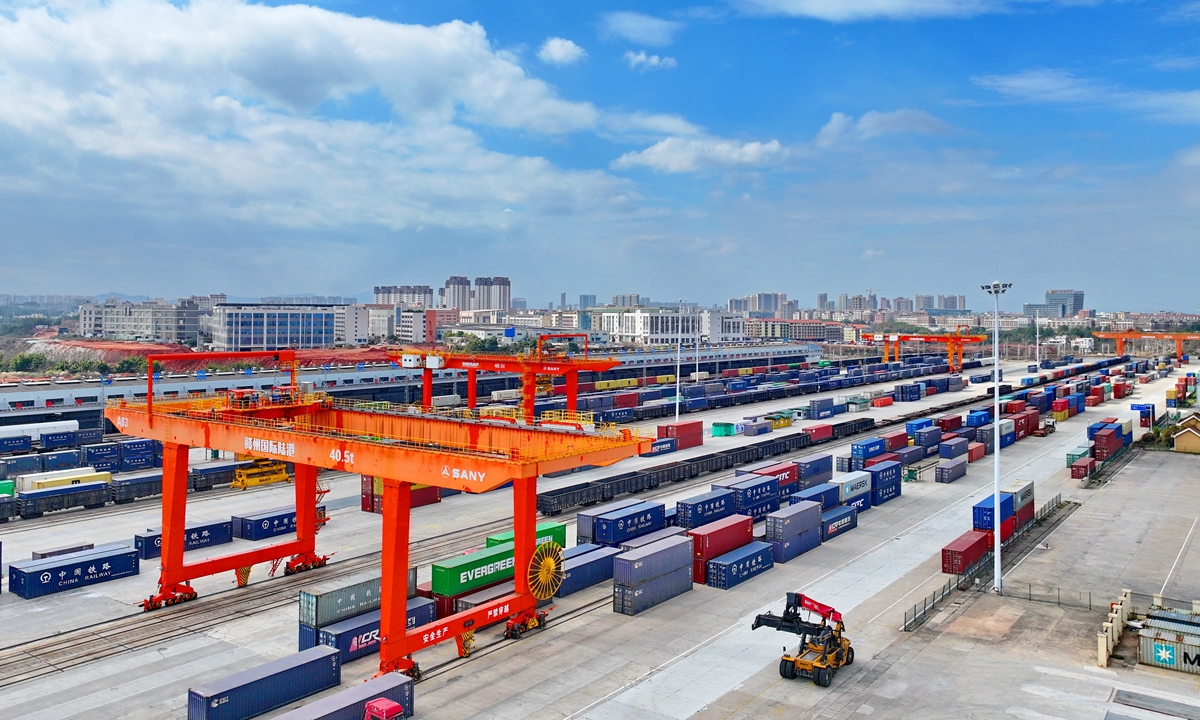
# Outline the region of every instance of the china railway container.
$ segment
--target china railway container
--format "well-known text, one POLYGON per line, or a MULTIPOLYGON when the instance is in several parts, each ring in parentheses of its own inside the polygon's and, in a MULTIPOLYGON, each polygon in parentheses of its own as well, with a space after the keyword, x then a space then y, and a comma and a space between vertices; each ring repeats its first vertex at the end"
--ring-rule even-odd
MULTIPOLYGON (((229 543, 233 540, 231 521, 189 523, 185 526, 184 543, 185 551, 229 543)), ((162 529, 152 529, 145 532, 134 535, 134 546, 138 553, 140 559, 145 560, 161 557, 162 551, 162 529)))
POLYGON ((15 455, 4 458, 5 476, 9 478, 15 478, 20 475, 27 474, 41 473, 43 470, 41 455, 37 454, 29 454, 25 455, 15 455))
POLYGON ((661 529, 665 526, 664 506, 660 503, 644 502, 595 517, 593 528, 594 535, 593 542, 604 545, 617 546, 634 537, 661 529))
POLYGON ((576 517, 577 544, 593 543, 593 526, 595 517, 635 505, 642 504, 643 500, 630 498, 614 502, 580 511, 576 517))
MULTIPOLYGON (((630 539, 620 544, 619 549, 622 552, 626 552, 631 551, 660 540, 681 535, 687 534, 683 528, 675 527, 664 527, 664 528, 630 539)), ((567 559, 565 551, 563 560, 567 559)))
POLYGON ((514 548, 510 542, 433 563, 431 567, 432 592, 436 595, 452 598, 512 577, 514 564, 514 548))
POLYGON ((829 483, 825 483, 808 488, 790 496, 790 504, 796 504, 800 502, 811 501, 820 503, 823 511, 831 510, 841 504, 840 493, 840 487, 829 483))
POLYGON ((949 574, 962 574, 986 555, 991 546, 991 538, 988 533, 976 530, 972 530, 965 533, 942 549, 942 572, 949 574))
MULTIPOLYGON (((281 507, 242 516, 231 516, 234 537, 254 541, 264 540, 281 535, 296 532, 296 512, 294 507, 281 507)), ((318 516, 325 511, 325 506, 321 505, 316 508, 318 516)))
POLYGON ((353 685, 348 689, 331 696, 323 698, 278 716, 274 720, 363 720, 366 712, 366 705, 373 700, 384 698, 402 706, 404 717, 412 717, 414 713, 413 683, 411 678, 398 672, 391 672, 371 679, 366 682, 353 685))
POLYGON ((774 564, 772 547, 770 543, 756 541, 708 561, 707 566, 707 584, 718 589, 729 589, 772 568, 774 564))
POLYGON ((769 541, 776 540, 780 541, 788 539, 814 528, 819 528, 822 510, 822 503, 811 501, 800 501, 767 515, 765 538, 769 541))
MULTIPOLYGON (((566 524, 555 522, 543 522, 536 526, 536 545, 554 542, 563 548, 566 544, 566 524)), ((486 547, 490 547, 513 542, 514 538, 514 531, 509 531, 488 536, 485 540, 486 547)))
POLYGON ((614 611, 631 616, 636 615, 692 589, 692 569, 690 565, 681 568, 637 586, 629 586, 614 584, 614 611))
POLYGON ((340 684, 341 676, 338 649, 320 645, 315 647, 191 689, 188 694, 188 720, 245 720, 340 684))
POLYGON ((649 451, 640 455, 643 457, 647 457, 660 455, 676 451, 677 447, 675 438, 660 438, 651 443, 651 447, 649 451))
POLYGON ((688 530, 728 516, 735 514, 735 506, 733 492, 729 490, 717 490, 682 500, 677 502, 677 514, 679 526, 688 530))
POLYGON ((64 431, 60 432, 42 432, 40 435, 39 444, 44 449, 53 449, 70 447, 77 444, 76 435, 75 431, 64 431))
POLYGON ((728 488, 733 492, 735 508, 740 513, 743 509, 758 505, 773 499, 778 499, 779 493, 779 482, 774 476, 752 475, 728 488))
POLYGON ((96 549, 94 543, 84 543, 84 544, 61 547, 38 551, 36 550, 31 553, 31 560, 40 560, 70 554, 88 551, 96 549))
POLYGON ((690 571, 693 559, 692 538, 688 536, 680 536, 662 540, 634 551, 618 555, 613 558, 613 580, 616 584, 631 587, 635 587, 685 567, 690 571))
POLYGON ((857 527, 857 512, 854 508, 842 506, 822 513, 822 542, 826 542, 833 538, 857 527))
POLYGON ((869 474, 872 488, 901 481, 901 463, 894 461, 886 461, 869 467, 864 471, 869 474))
POLYGON ((945 461, 939 464, 935 470, 935 481, 941 483, 951 483, 966 476, 967 470, 967 458, 961 458, 945 461))
POLYGON ((768 540, 772 548, 772 555, 774 562, 780 564, 785 563, 821 545, 821 527, 818 525, 795 536, 782 540, 768 540))
MULTIPOLYGON (((380 639, 381 610, 377 609, 319 628, 319 644, 335 648, 339 651, 339 662, 343 664, 362 657, 377 653, 380 639)), ((436 617, 435 601, 425 598, 412 598, 407 601, 406 618, 406 630, 414 629, 435 621, 436 617)))
MULTIPOLYGON (((994 496, 989 494, 973 506, 973 524, 976 529, 988 531, 994 529, 994 496)), ((1000 500, 1000 520, 1005 521, 1012 517, 1013 511, 1013 496, 1001 493, 1000 500)))
POLYGON ((839 499, 844 502, 854 497, 869 493, 871 486, 871 475, 864 471, 855 471, 857 472, 848 473, 834 479, 831 483, 839 487, 839 499))
POLYGON ((32 438, 25 435, 0 437, 0 453, 24 452, 32 450, 32 438))
MULTIPOLYGON (((316 593, 316 588, 299 590, 299 623, 321 627, 380 608, 381 599, 381 578, 375 577, 316 593)), ((416 567, 408 569, 407 586, 407 597, 411 598, 416 597, 416 567)))
POLYGON ((800 457, 796 462, 798 469, 798 475, 801 480, 808 480, 829 473, 831 474, 833 469, 833 459, 831 454, 810 454, 800 457))
POLYGON ((624 552, 617 548, 604 547, 592 552, 564 560, 562 568, 563 572, 563 580, 555 596, 562 598, 613 578, 614 557, 624 552))
POLYGON ((9 564, 9 590, 22 598, 29 599, 138 574, 140 570, 139 560, 136 550, 126 545, 108 544, 89 550, 38 560, 16 561, 9 564))
POLYGON ((902 480, 898 477, 894 479, 873 486, 870 495, 871 506, 878 506, 901 496, 902 492, 902 480))

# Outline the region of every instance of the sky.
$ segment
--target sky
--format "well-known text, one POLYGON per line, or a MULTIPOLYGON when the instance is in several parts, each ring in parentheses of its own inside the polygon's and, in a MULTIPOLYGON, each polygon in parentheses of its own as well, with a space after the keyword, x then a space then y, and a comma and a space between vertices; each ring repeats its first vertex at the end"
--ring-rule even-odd
POLYGON ((972 309, 991 306, 979 286, 997 279, 1015 284, 1003 302, 1013 311, 1052 288, 1083 288, 1089 308, 1195 311, 1200 305, 1194 280, 1200 261, 1200 1, 1024 0, 718 0, 710 4, 328 0, 314 4, 141 0, 0 1, 0 292, 97 294, 110 291, 172 298, 215 291, 241 296, 311 293, 368 296, 374 284, 442 284, 449 275, 504 275, 530 304, 623 292, 712 303, 754 292, 784 292, 810 306, 818 293, 965 294, 972 309))

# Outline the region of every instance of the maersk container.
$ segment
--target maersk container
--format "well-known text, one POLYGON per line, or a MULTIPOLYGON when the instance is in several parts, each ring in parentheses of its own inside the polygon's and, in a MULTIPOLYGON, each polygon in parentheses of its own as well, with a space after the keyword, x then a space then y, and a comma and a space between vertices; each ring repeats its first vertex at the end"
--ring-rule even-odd
POLYGON ((614 583, 614 612, 632 616, 640 613, 692 589, 692 569, 690 560, 688 565, 637 586, 626 586, 614 583))
POLYGON ((857 527, 857 512, 854 508, 842 506, 822 513, 822 542, 826 542, 857 527))
POLYGON ((733 492, 729 490, 717 490, 682 500, 677 502, 677 514, 679 526, 688 529, 694 528, 734 514, 736 510, 733 492))
POLYGON ((821 527, 818 525, 796 536, 781 540, 768 540, 772 547, 772 555, 775 563, 785 563, 821 545, 821 527))
POLYGON ((874 488, 897 481, 901 481, 901 470, 902 466, 899 462, 890 460, 878 463, 865 469, 871 478, 871 487, 874 488))
POLYGON ((765 537, 768 541, 773 540, 786 540, 814 528, 819 528, 822 509, 821 503, 812 501, 803 501, 793 503, 786 507, 767 515, 765 537))
POLYGON ((555 596, 561 598, 608 580, 613 578, 614 558, 623 552, 617 548, 605 547, 590 553, 564 560, 562 568, 563 580, 555 596))
POLYGON ((871 475, 865 471, 855 471, 833 479, 832 484, 839 487, 839 498, 843 503, 853 497, 869 493, 871 486, 871 475))
POLYGON ((583 510, 578 513, 576 518, 577 544, 584 544, 593 542, 593 523, 594 517, 645 502, 643 500, 630 498, 583 510))
POLYGON ((613 583, 629 587, 635 587, 675 571, 682 567, 687 567, 690 571, 693 553, 691 536, 681 536, 665 539, 639 549, 618 555, 613 558, 613 583))
POLYGON ((1200 675, 1200 632, 1186 634, 1159 628, 1146 627, 1139 630, 1139 662, 1163 668, 1200 675))
POLYGON ((872 507, 872 491, 868 491, 860 495, 847 499, 844 503, 845 506, 856 510, 860 514, 872 507))
POLYGON ((120 544, 107 544, 88 550, 37 560, 25 560, 12 562, 9 566, 9 590, 23 598, 28 599, 139 574, 140 566, 137 551, 129 546, 120 544))
POLYGON ((1034 482, 1030 481, 1018 480, 1001 489, 1002 494, 1010 494, 1013 498, 1014 513, 1018 509, 1034 501, 1034 482))
POLYGON ((851 447, 851 456, 854 458, 867 459, 886 452, 886 443, 882 438, 876 437, 863 440, 852 442, 851 447))
POLYGON ((799 458, 796 462, 799 469, 799 478, 803 480, 811 478, 828 472, 831 473, 833 469, 833 462, 832 455, 828 454, 810 454, 799 458))
POLYGON ((718 589, 729 589, 772 568, 774 564, 772 547, 770 543, 756 541, 707 562, 707 584, 718 589))
MULTIPOLYGON (((185 526, 184 545, 185 551, 229 543, 233 541, 231 521, 189 523, 185 526)), ((134 535, 134 544, 140 559, 146 560, 162 556, 162 529, 153 529, 134 535)))
POLYGON ((321 645, 188 690, 188 720, 245 720, 340 684, 341 678, 338 649, 321 645))
POLYGON ((404 717, 412 717, 414 713, 413 683, 409 676, 396 672, 392 672, 373 678, 366 682, 353 685, 348 689, 334 695, 323 698, 276 717, 275 720, 363 720, 367 703, 382 698, 398 703, 403 709, 404 717))
MULTIPOLYGON (((378 609, 319 628, 318 644, 338 649, 339 660, 342 664, 377 652, 380 640, 381 610, 378 609)), ((414 629, 436 621, 436 602, 428 598, 417 597, 407 600, 406 617, 406 630, 414 629)))
POLYGON ((871 494, 871 502, 872 506, 877 506, 901 496, 902 490, 902 482, 900 478, 896 478, 890 482, 873 487, 871 494))
MULTIPOLYGON (((631 551, 666 538, 687 534, 683 528, 675 527, 664 527, 664 528, 631 539, 626 541, 619 546, 620 552, 626 552, 631 551)), ((567 558, 564 551, 564 562, 567 558)))
MULTIPOLYGON (((973 506, 973 522, 974 528, 982 530, 994 530, 994 494, 989 494, 973 506)), ((1001 494, 1000 508, 1001 512, 1000 518, 1001 522, 1009 519, 1013 514, 1013 499, 1012 495, 1001 494)))
POLYGON ((841 504, 840 493, 841 487, 828 483, 813 486, 790 496, 790 504, 796 504, 800 502, 811 501, 820 503, 823 511, 831 510, 841 504))
POLYGON ((634 537, 661 529, 665 526, 664 506, 660 503, 643 502, 595 518, 593 529, 594 533, 593 542, 604 545, 617 546, 634 537))

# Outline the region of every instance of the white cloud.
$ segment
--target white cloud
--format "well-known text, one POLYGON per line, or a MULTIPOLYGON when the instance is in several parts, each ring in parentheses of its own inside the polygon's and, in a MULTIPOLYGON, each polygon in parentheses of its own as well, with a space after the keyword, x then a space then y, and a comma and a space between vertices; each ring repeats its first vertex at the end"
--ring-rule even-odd
POLYGON ((683 28, 683 23, 666 20, 635 12, 622 11, 607 13, 601 17, 601 34, 605 37, 613 37, 648 46, 657 47, 669 45, 673 42, 675 34, 683 28))
POLYGON ((883 18, 901 20, 929 17, 965 17, 1003 10, 1009 3, 1004 0, 742 0, 743 7, 751 12, 766 14, 816 18, 832 22, 848 22, 883 18))
POLYGON ((818 147, 830 147, 844 140, 863 140, 890 134, 945 134, 951 129, 946 123, 923 111, 906 109, 886 112, 870 111, 861 116, 857 121, 852 117, 839 112, 833 113, 829 121, 816 135, 813 143, 818 147))
POLYGON ((677 63, 674 57, 654 55, 648 55, 643 50, 636 53, 628 51, 624 54, 624 58, 631 68, 636 70, 643 71, 650 69, 666 69, 676 67, 677 63))
POLYGON ((1200 91, 1147 90, 1130 90, 1094 81, 1079 78, 1069 72, 1058 70, 1035 70, 1007 75, 991 75, 974 78, 974 82, 980 86, 1000 93, 1013 99, 1037 103, 1083 105, 1111 107, 1141 114, 1161 121, 1187 124, 1200 123, 1200 91))
POLYGON ((623 170, 641 165, 665 173, 680 173, 714 169, 720 170, 741 169, 775 164, 787 158, 790 152, 775 139, 765 143, 756 141, 748 142, 709 137, 693 138, 669 137, 644 150, 625 154, 612 162, 612 167, 623 170))
POLYGON ((557 37, 552 37, 547 39, 538 52, 538 58, 544 62, 557 65, 568 65, 577 62, 587 54, 584 49, 570 40, 557 37))

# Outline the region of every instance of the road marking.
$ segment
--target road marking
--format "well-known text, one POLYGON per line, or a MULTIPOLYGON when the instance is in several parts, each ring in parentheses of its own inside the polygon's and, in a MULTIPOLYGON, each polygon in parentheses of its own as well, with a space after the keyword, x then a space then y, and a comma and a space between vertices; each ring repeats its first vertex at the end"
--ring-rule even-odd
POLYGON ((864 624, 871 624, 877 619, 893 607, 919 589, 931 580, 944 573, 938 571, 925 580, 913 587, 910 591, 899 598, 886 608, 864 624))
POLYGON ((1177 566, 1188 546, 1191 538, 1196 528, 1197 522, 1200 521, 1200 518, 1195 518, 1185 539, 1167 575, 1159 594, 1162 595, 1169 583, 1171 578, 1175 571, 1177 566))

